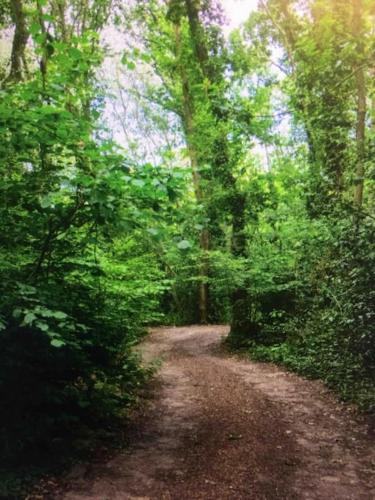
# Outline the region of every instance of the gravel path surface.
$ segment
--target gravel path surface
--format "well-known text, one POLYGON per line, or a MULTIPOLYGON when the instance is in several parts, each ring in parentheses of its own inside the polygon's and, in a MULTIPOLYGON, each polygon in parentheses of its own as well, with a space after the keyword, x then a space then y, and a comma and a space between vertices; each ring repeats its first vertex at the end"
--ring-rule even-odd
POLYGON ((374 437, 364 419, 359 418, 353 409, 338 402, 321 383, 309 381, 272 365, 252 362, 224 352, 221 348, 221 341, 228 331, 226 326, 191 326, 179 328, 159 328, 154 330, 142 346, 145 362, 160 358, 163 362, 154 384, 153 396, 143 415, 138 416, 132 438, 132 445, 102 463, 94 463, 74 469, 69 476, 65 492, 55 497, 63 500, 95 499, 106 500, 189 499, 339 499, 375 499, 375 458, 374 437))

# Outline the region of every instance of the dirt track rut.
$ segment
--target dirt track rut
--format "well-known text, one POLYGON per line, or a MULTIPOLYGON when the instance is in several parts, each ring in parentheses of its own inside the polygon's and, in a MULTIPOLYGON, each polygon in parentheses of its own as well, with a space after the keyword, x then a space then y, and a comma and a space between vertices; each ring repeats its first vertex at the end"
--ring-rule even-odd
POLYGON ((265 499, 356 499, 375 500, 375 453, 373 436, 364 420, 359 418, 351 408, 341 404, 318 382, 308 381, 272 365, 252 362, 224 353, 220 346, 222 337, 228 333, 225 326, 191 326, 180 328, 159 328, 154 330, 142 347, 144 359, 148 362, 158 357, 164 361, 154 384, 153 396, 144 415, 138 419, 131 446, 102 463, 88 464, 69 476, 65 492, 55 498, 68 500, 99 499, 118 500, 265 499))

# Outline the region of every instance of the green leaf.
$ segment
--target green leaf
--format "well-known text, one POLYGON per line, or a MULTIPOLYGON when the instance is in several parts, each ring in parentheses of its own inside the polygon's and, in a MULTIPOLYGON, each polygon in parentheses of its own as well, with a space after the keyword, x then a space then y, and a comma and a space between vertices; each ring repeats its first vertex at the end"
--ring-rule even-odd
POLYGON ((39 33, 41 29, 39 24, 35 22, 31 24, 29 28, 29 31, 31 35, 35 35, 39 33))
POLYGON ((28 312, 25 316, 23 321, 24 321, 25 324, 31 324, 36 318, 35 314, 31 312, 28 312))
POLYGON ((142 187, 146 184, 145 183, 142 179, 134 179, 132 182, 132 184, 138 187, 142 187))
POLYGON ((37 321, 36 324, 37 328, 38 328, 42 331, 47 331, 49 329, 49 325, 47 323, 39 321, 37 321))
POLYGON ((142 53, 140 56, 141 60, 146 63, 150 63, 152 60, 152 59, 151 55, 150 55, 146 53, 142 53))
POLYGON ((41 17, 43 20, 48 22, 51 21, 51 23, 54 19, 54 17, 49 14, 43 14, 41 17))
POLYGON ((54 347, 59 348, 65 345, 66 345, 64 341, 56 339, 54 339, 51 341, 51 345, 54 347))
POLYGON ((184 250, 192 247, 191 243, 188 240, 181 240, 177 245, 178 248, 184 250))
POLYGON ((53 316, 57 319, 65 319, 67 318, 67 314, 61 311, 56 311, 58 312, 54 312, 53 316))
POLYGON ((12 316, 17 319, 18 318, 21 316, 22 312, 23 311, 19 308, 17 308, 13 310, 12 316))
POLYGON ((48 196, 43 196, 40 200, 40 206, 43 208, 47 208, 51 206, 52 205, 52 201, 50 197, 47 195, 48 196))

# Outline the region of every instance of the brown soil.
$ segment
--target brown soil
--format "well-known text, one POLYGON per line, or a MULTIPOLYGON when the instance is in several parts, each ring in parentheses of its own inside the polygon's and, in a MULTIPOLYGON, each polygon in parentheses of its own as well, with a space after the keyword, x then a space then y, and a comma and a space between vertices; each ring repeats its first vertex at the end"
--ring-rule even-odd
POLYGON ((164 360, 154 385, 153 397, 145 412, 136 420, 131 446, 101 463, 77 466, 66 478, 66 489, 52 498, 69 500, 98 499, 102 500, 191 499, 375 499, 375 450, 368 426, 358 417, 353 409, 340 403, 318 382, 309 381, 269 364, 254 363, 226 353, 220 347, 222 338, 228 332, 225 326, 193 326, 181 328, 161 328, 153 330, 142 348, 144 359, 148 362, 158 357, 164 360))

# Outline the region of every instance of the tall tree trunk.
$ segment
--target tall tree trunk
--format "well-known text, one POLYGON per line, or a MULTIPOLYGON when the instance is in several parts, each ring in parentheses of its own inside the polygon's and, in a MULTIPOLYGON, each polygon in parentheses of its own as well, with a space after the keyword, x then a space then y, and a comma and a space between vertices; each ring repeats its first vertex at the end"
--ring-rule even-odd
POLYGON ((22 69, 25 58, 25 50, 29 36, 26 23, 26 19, 24 10, 22 0, 11 0, 12 17, 15 25, 15 29, 12 46, 11 59, 11 65, 9 74, 6 80, 8 82, 16 82, 22 80, 23 76, 23 72, 22 69))
MULTIPOLYGON (((175 31, 176 54, 179 70, 182 89, 183 110, 182 117, 183 127, 189 155, 192 172, 195 195, 198 202, 202 203, 204 202, 199 171, 199 159, 194 137, 194 104, 190 89, 189 81, 183 64, 181 61, 181 42, 180 25, 176 21, 174 25, 175 31)), ((200 236, 200 248, 202 252, 201 261, 199 267, 199 287, 198 302, 200 317, 200 323, 204 324, 208 322, 209 296, 208 282, 209 266, 209 256, 208 256, 210 237, 208 228, 202 228, 200 236)))
MULTIPOLYGON (((228 207, 232 220, 232 235, 231 250, 233 255, 237 257, 244 257, 246 253, 245 219, 246 195, 238 190, 235 178, 231 170, 228 139, 224 128, 221 132, 220 123, 226 118, 222 116, 220 108, 210 99, 210 91, 207 95, 213 117, 217 121, 218 133, 214 148, 216 153, 212 152, 213 173, 224 189, 228 190, 230 194, 228 207)), ((223 76, 217 73, 210 63, 203 26, 199 17, 200 0, 185 0, 190 33, 196 58, 204 78, 210 83, 219 83, 223 76)), ((232 316, 231 333, 237 337, 249 336, 248 293, 246 286, 242 285, 237 288, 231 296, 232 316)))
POLYGON ((68 42, 68 33, 66 21, 65 17, 66 15, 66 0, 56 0, 52 2, 52 10, 55 17, 56 27, 59 31, 60 37, 63 42, 68 42))
MULTIPOLYGON (((254 333, 254 327, 251 316, 251 299, 248 288, 246 284, 240 284, 233 292, 231 298, 232 312, 230 338, 233 343, 240 344, 244 340, 250 338, 254 333)), ((245 212, 247 200, 245 194, 241 193, 236 190, 233 194, 232 205, 232 235, 231 250, 234 257, 241 258, 247 257, 247 241, 245 232, 246 222, 245 212)))
POLYGON ((198 60, 204 77, 206 77, 209 81, 214 82, 215 76, 210 64, 208 52, 204 38, 205 36, 203 27, 199 18, 200 0, 185 0, 186 7, 189 23, 189 27, 191 35, 191 39, 193 44, 197 59, 198 60))
POLYGON ((203 254, 201 258, 200 267, 199 299, 200 322, 206 325, 208 321, 209 295, 208 279, 209 271, 209 257, 208 253, 209 249, 209 232, 207 228, 205 228, 201 231, 200 238, 200 246, 203 254))
POLYGON ((364 180, 365 170, 364 166, 365 156, 365 132, 366 110, 366 92, 365 73, 363 67, 363 43, 362 41, 363 31, 362 27, 363 23, 363 9, 362 0, 353 0, 353 34, 357 41, 356 46, 359 59, 358 67, 355 69, 357 97, 357 112, 356 135, 356 161, 354 199, 354 203, 358 209, 363 205, 364 180))
POLYGON ((356 171, 356 182, 354 196, 354 202, 357 207, 361 207, 363 203, 364 183, 365 170, 364 166, 365 152, 365 131, 366 109, 366 95, 364 71, 361 69, 357 71, 356 81, 357 85, 357 115, 356 138, 357 148, 356 171))
MULTIPOLYGON (((316 138, 315 127, 311 120, 312 105, 308 90, 303 82, 299 82, 299 68, 300 62, 296 56, 300 53, 298 28, 296 24, 298 17, 292 7, 294 3, 289 0, 280 0, 271 8, 272 3, 265 0, 259 0, 260 4, 264 10, 277 31, 280 40, 285 49, 292 71, 291 75, 300 94, 295 106, 300 115, 306 133, 311 167, 315 169, 325 170, 330 178, 334 192, 334 196, 336 200, 340 199, 344 190, 344 178, 346 143, 340 136, 341 118, 326 135, 326 140, 321 145, 316 138)), ((327 92, 320 97, 333 112, 339 100, 336 100, 336 92, 327 92)), ((319 16, 315 16, 314 21, 319 26, 319 16)))

